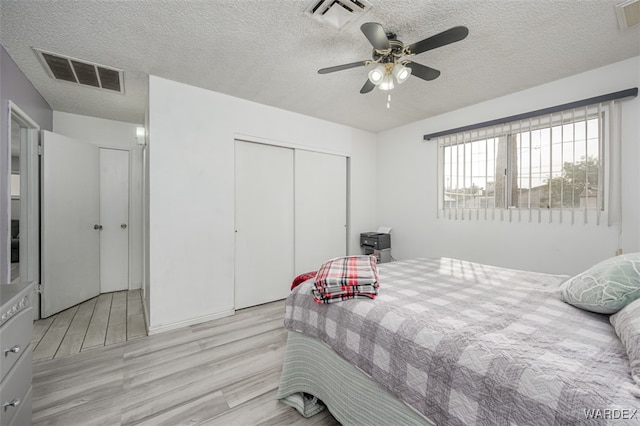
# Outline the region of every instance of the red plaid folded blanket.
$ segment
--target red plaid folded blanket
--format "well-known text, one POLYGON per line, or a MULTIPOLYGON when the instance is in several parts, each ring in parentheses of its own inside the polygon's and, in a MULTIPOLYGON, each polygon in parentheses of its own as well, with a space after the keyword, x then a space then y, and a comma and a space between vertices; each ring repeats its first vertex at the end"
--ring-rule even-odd
POLYGON ((332 259, 324 263, 320 268, 315 278, 313 291, 314 299, 317 303, 332 303, 355 298, 368 298, 373 299, 378 293, 379 284, 377 266, 375 256, 349 256, 332 259))
POLYGON ((312 271, 310 272, 304 273, 297 276, 294 279, 291 286, 291 290, 292 290, 302 283, 316 276, 317 272, 318 271, 312 271))

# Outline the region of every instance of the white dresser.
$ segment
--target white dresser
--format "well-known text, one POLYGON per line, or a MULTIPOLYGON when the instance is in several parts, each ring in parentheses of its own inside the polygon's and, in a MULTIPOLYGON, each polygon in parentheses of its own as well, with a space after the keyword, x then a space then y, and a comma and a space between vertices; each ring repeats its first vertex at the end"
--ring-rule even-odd
POLYGON ((33 331, 33 314, 30 305, 30 298, 34 296, 32 283, 20 283, 14 284, 0 285, 0 300, 1 304, 0 317, 0 369, 1 373, 0 392, 0 426, 16 426, 31 425, 32 421, 32 353, 31 342, 33 331))

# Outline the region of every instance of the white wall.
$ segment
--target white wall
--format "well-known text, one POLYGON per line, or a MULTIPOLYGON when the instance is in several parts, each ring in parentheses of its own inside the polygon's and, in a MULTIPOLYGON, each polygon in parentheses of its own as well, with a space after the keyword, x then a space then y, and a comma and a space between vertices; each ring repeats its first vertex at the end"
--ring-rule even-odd
POLYGON ((129 150, 130 158, 129 234, 130 238, 130 278, 129 289, 141 288, 143 278, 142 269, 142 214, 143 210, 142 189, 142 149, 136 142, 136 128, 142 125, 54 111, 53 116, 53 132, 81 141, 93 144, 100 147, 124 149, 129 150))
MULTIPOLYGON (((640 86, 640 57, 635 57, 625 61, 438 116, 378 134, 377 151, 377 221, 393 227, 392 251, 395 258, 408 258, 424 256, 446 256, 514 268, 556 273, 574 274, 600 260, 614 255, 619 245, 625 252, 640 251, 640 195, 638 190, 640 181, 640 101, 636 98, 624 101, 622 108, 622 168, 623 184, 622 237, 619 243, 617 226, 598 226, 578 221, 574 224, 487 221, 483 220, 459 221, 436 218, 437 206, 437 142, 423 141, 423 135, 601 95, 640 86)), ((424 102, 438 102, 426 98, 424 102)))
POLYGON ((238 138, 343 154, 351 157, 350 251, 359 254, 358 236, 360 232, 376 229, 375 214, 375 135, 359 130, 160 78, 151 75, 149 82, 149 142, 146 152, 148 156, 149 224, 149 273, 146 279, 149 290, 149 328, 151 333, 208 320, 233 313, 234 299, 234 140, 238 138))

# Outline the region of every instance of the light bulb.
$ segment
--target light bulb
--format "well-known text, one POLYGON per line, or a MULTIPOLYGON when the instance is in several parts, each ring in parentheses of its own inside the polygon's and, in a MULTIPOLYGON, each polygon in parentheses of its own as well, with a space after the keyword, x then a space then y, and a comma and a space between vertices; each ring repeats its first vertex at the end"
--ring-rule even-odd
POLYGON ((391 90, 395 87, 392 75, 390 74, 386 74, 383 78, 381 83, 379 85, 380 90, 387 91, 387 90, 391 90))
POLYGON ((368 77, 371 82, 376 85, 379 85, 383 80, 385 76, 386 71, 384 66, 382 65, 378 65, 378 66, 369 72, 368 77))
POLYGON ((398 84, 401 84, 407 80, 411 74, 411 68, 409 68, 401 64, 396 64, 393 69, 392 72, 394 77, 395 77, 398 84))

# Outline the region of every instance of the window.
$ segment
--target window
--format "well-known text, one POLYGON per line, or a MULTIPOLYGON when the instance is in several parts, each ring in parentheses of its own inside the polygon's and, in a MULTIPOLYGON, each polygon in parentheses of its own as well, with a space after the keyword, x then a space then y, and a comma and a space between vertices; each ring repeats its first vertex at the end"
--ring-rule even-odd
POLYGON ((605 118, 608 114, 608 105, 599 104, 450 135, 439 138, 439 208, 448 217, 459 218, 472 217, 474 211, 503 215, 505 209, 519 212, 517 213, 547 210, 596 212, 596 216, 605 210, 605 179, 607 150, 605 132, 605 118))

